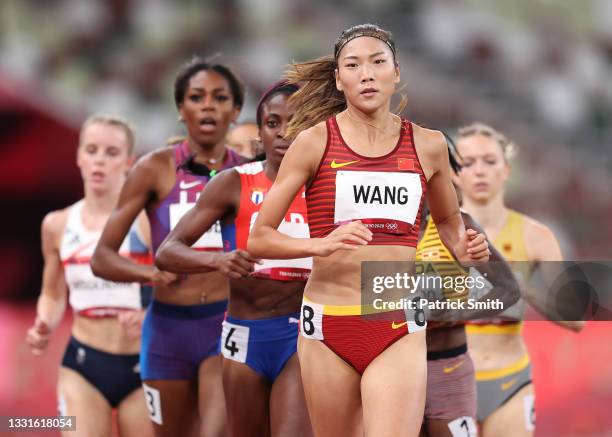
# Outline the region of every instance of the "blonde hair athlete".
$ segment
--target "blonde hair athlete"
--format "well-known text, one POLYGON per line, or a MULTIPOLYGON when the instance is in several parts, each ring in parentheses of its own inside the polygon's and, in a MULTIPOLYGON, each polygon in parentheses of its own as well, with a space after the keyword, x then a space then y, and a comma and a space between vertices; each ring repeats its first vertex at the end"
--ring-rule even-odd
MULTIPOLYGON (((552 231, 545 225, 525 215, 508 208, 504 200, 504 187, 511 174, 510 161, 516 148, 505 136, 488 126, 478 123, 460 129, 457 141, 458 152, 462 159, 462 168, 453 180, 461 190, 463 198, 462 208, 482 226, 490 240, 508 261, 520 261, 536 263, 542 261, 562 261, 562 255, 559 245, 552 231)), ((535 399, 528 354, 521 334, 522 322, 497 322, 467 325, 469 351, 475 364, 478 396, 478 416, 483 437, 510 436, 532 436, 535 428, 535 399)), ((577 332, 584 326, 584 322, 562 321, 555 323, 577 332)), ((518 275, 527 278, 531 271, 527 263, 517 263, 518 275)), ((535 304, 530 298, 529 303, 535 304)))
MULTIPOLYGON (((76 434, 71 431, 64 435, 107 436, 112 434, 112 409, 117 408, 117 424, 121 436, 145 437, 153 434, 140 382, 138 353, 140 348, 139 328, 142 317, 142 298, 139 284, 110 283, 94 276, 89 266, 89 260, 105 223, 115 205, 127 171, 133 161, 134 134, 128 124, 121 119, 107 116, 93 116, 82 125, 77 153, 77 161, 83 180, 85 197, 71 206, 48 214, 42 222, 42 249, 45 262, 41 294, 38 300, 36 320, 27 333, 27 341, 34 355, 44 354, 51 335, 64 316, 68 289, 70 304, 75 314, 71 337, 58 374, 58 399, 60 415, 77 416, 76 434)), ((136 260, 145 261, 150 258, 149 241, 143 241, 149 234, 148 222, 142 214, 131 228, 129 236, 123 243, 122 254, 136 260)))

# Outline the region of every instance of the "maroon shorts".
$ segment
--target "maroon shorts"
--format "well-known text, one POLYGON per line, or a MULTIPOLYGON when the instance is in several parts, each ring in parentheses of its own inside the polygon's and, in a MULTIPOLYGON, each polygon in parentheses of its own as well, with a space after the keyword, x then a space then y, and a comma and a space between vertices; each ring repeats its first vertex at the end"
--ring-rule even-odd
POLYGON ((466 416, 476 418, 476 394, 475 373, 473 363, 465 345, 447 351, 428 353, 428 374, 425 412, 424 416, 428 419, 439 420, 450 420, 466 416))

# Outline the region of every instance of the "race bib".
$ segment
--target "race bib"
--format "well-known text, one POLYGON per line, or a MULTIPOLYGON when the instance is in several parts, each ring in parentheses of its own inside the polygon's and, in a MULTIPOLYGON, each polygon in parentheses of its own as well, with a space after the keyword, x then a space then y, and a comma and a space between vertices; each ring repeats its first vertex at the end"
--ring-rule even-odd
MULTIPOLYGON (((201 236, 192 246, 194 248, 213 250, 223 250, 223 245, 220 222, 216 221, 214 225, 201 236)), ((180 220, 195 204, 190 202, 183 202, 171 204, 169 209, 171 230, 175 227, 180 220)))
POLYGON ((163 425, 163 420, 162 415, 161 404, 160 391, 144 383, 142 383, 146 404, 151 421, 159 425, 163 425))
POLYGON ((456 419, 448 423, 448 427, 453 437, 476 437, 478 434, 477 427, 473 418, 468 416, 464 416, 456 419))
POLYGON ((303 301, 302 303, 300 321, 300 331, 303 336, 307 338, 319 340, 324 340, 322 327, 323 319, 323 313, 324 305, 316 304, 311 302, 303 301))
POLYGON ((222 353, 225 358, 242 363, 245 363, 247 358, 250 328, 246 326, 239 325, 231 323, 226 320, 222 324, 222 335, 221 339, 222 343, 222 353))
POLYGON ((89 264, 70 264, 65 266, 65 277, 70 290, 69 298, 69 302, 72 308, 78 313, 86 310, 95 308, 99 309, 104 308, 108 309, 112 308, 137 309, 141 309, 141 286, 137 283, 125 283, 109 281, 95 276, 93 273, 89 264))
MULTIPOLYGON (((274 260, 264 259, 261 264, 255 264, 254 269, 255 272, 262 271, 270 271, 273 269, 289 269, 311 270, 312 266, 312 258, 308 257, 306 258, 292 259, 274 260)), ((291 222, 283 221, 279 226, 278 231, 289 236, 296 238, 309 238, 309 228, 307 223, 303 222, 291 222)), ((295 279, 299 279, 304 275, 297 274, 295 279)))
POLYGON ((335 209, 334 222, 340 224, 361 219, 367 227, 374 232, 405 233, 409 226, 415 223, 421 202, 422 188, 419 173, 390 172, 346 171, 337 171, 336 176, 335 209))

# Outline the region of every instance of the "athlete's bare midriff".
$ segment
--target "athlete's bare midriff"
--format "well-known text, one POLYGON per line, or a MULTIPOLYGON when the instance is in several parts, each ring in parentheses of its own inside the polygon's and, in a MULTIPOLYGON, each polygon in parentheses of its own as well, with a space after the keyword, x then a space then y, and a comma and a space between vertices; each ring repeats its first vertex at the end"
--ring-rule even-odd
POLYGON ((354 251, 340 250, 327 257, 314 257, 312 272, 304 292, 305 296, 316 303, 334 305, 361 305, 361 263, 365 261, 415 261, 416 248, 408 246, 374 245, 363 247, 354 251))
POLYGON ((470 354, 473 360, 476 371, 496 370, 507 366, 516 362, 524 356, 527 352, 523 339, 521 334, 474 334, 470 333, 468 336, 468 343, 470 347, 470 354))
POLYGON ((459 347, 466 343, 466 334, 464 325, 457 325, 450 327, 442 327, 434 329, 428 329, 426 333, 428 351, 443 351, 459 347))
POLYGON ((260 278, 231 279, 231 289, 228 307, 228 315, 241 319, 254 320, 266 318, 278 317, 299 312, 305 283, 301 281, 282 281, 260 278))
POLYGON ((178 284, 171 286, 159 286, 155 288, 154 295, 155 300, 163 303, 184 306, 211 303, 227 299, 229 294, 229 285, 228 278, 219 272, 209 272, 200 274, 191 274, 183 277, 178 284))
POLYGON ((125 329, 120 323, 117 317, 97 318, 86 317, 75 315, 72 328, 72 335, 79 341, 95 349, 114 354, 137 354, 140 349, 140 338, 134 339, 129 339, 125 329))

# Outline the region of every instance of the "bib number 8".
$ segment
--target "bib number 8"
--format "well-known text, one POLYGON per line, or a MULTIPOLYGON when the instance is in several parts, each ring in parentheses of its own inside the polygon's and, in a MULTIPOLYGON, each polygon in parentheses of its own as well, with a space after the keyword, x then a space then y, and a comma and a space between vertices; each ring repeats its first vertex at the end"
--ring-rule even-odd
POLYGON ((425 312, 421 306, 419 305, 420 299, 419 297, 416 297, 411 300, 414 304, 414 308, 416 308, 414 314, 414 320, 416 325, 420 327, 422 327, 426 325, 426 321, 425 312))
POLYGON ((314 309, 307 305, 303 305, 302 310, 302 328, 305 334, 309 336, 313 335, 315 332, 315 327, 313 322, 314 314, 314 309))

